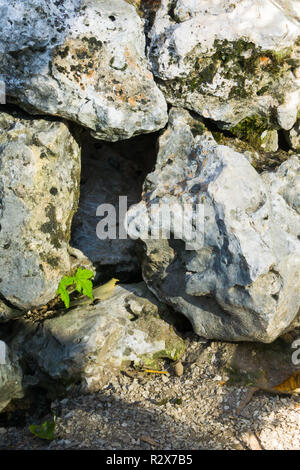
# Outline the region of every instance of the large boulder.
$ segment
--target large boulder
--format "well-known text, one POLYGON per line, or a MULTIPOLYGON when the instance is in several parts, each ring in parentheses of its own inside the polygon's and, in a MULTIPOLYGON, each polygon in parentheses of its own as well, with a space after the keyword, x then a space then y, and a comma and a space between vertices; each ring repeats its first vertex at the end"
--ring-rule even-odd
POLYGON ((8 101, 13 101, 30 112, 51 114, 69 119, 91 129, 96 137, 110 141, 129 138, 133 135, 152 132, 165 126, 167 119, 167 105, 161 92, 157 87, 147 66, 145 55, 145 39, 143 31, 143 21, 136 12, 135 8, 124 0, 64 0, 57 2, 50 2, 46 0, 14 0, 7 4, 6 0, 0 0, 0 79, 5 82, 8 101))
MULTIPOLYGON (((300 25, 297 1, 241 0, 237 2, 230 2, 223 0, 205 0, 197 2, 193 0, 162 0, 160 8, 157 13, 150 35, 149 57, 152 63, 154 74, 169 103, 187 108, 216 121, 221 121, 220 126, 231 128, 246 118, 253 117, 255 123, 257 116, 263 117, 266 129, 280 128, 290 129, 296 120, 297 110, 300 105, 299 79, 300 51, 300 25)), ((252 122, 247 122, 249 128, 252 122)))
MULTIPOLYGON (((0 255, 1 263, 0 295, 16 307, 26 309, 46 303, 55 296, 56 290, 61 277, 71 269, 72 265, 68 250, 72 217, 77 208, 79 194, 80 172, 80 150, 66 123, 52 119, 35 119, 17 111, 4 112, 2 108, 0 115, 0 255)), ((16 312, 11 306, 1 309, 0 321, 16 316, 16 312)))
POLYGON ((149 174, 145 183, 142 201, 128 212, 129 235, 141 239, 145 245, 143 260, 143 274, 148 286, 158 297, 189 318, 198 334, 207 338, 230 340, 255 340, 269 343, 287 329, 296 316, 300 306, 300 213, 299 209, 300 187, 300 167, 299 156, 291 157, 272 173, 258 174, 244 155, 224 145, 218 145, 200 121, 195 119, 185 110, 173 109, 170 114, 169 127, 160 138, 157 164, 154 172, 149 174), (170 218, 163 212, 166 208, 174 211, 170 218), (180 211, 186 206, 193 210, 185 212, 180 211))
POLYGON ((0 412, 4 411, 7 406, 12 400, 17 399, 23 398, 24 392, 22 384, 23 374, 18 362, 13 358, 10 350, 7 345, 4 341, 0 340, 0 412))
MULTIPOLYGON (((111 297, 96 304, 84 299, 74 302, 72 310, 60 312, 60 315, 35 324, 22 319, 16 321, 11 346, 15 354, 21 358, 23 364, 27 364, 27 369, 35 378, 31 377, 31 381, 35 380, 38 385, 47 387, 47 391, 65 391, 79 384, 83 390, 95 391, 101 388, 112 375, 134 363, 139 368, 158 368, 162 359, 177 360, 184 352, 184 342, 175 332, 172 326, 162 319, 166 311, 166 307, 158 302, 147 289, 144 283, 121 285, 116 287, 111 297)), ((97 287, 93 294, 97 298, 97 287)))

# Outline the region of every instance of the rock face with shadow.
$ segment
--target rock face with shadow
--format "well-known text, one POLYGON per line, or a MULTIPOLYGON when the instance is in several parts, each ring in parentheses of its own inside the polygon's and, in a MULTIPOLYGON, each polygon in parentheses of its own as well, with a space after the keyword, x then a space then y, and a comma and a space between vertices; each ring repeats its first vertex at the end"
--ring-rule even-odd
POLYGON ((158 368, 162 359, 178 360, 184 351, 184 343, 171 326, 163 319, 168 309, 157 301, 147 289, 144 283, 126 285, 118 285, 111 297, 96 304, 88 303, 83 299, 74 304, 71 310, 61 312, 59 316, 45 320, 41 323, 33 323, 22 319, 16 321, 10 343, 12 349, 23 365, 26 365, 27 376, 24 380, 31 384, 35 383, 53 392, 70 390, 74 386, 80 384, 82 390, 94 391, 99 389, 116 373, 132 364, 144 368, 158 368))
POLYGON ((0 412, 2 412, 12 400, 17 399, 23 398, 24 392, 22 382, 23 375, 19 363, 12 356, 12 354, 5 342, 0 341, 0 412))
MULTIPOLYGON (((140 160, 140 156, 137 150, 141 143, 128 140, 129 148, 122 149, 123 145, 115 144, 109 144, 90 138, 85 133, 82 139, 83 143, 82 150, 82 166, 79 207, 73 219, 71 245, 82 251, 92 262, 100 276, 108 271, 114 276, 126 281, 140 274, 140 266, 135 251, 136 242, 130 239, 124 231, 124 218, 128 207, 139 202, 141 195, 143 182, 148 172, 144 170, 148 163, 140 160), (123 153, 129 157, 134 157, 134 159, 124 158, 123 153)), ((142 154, 147 155, 147 143, 149 139, 142 142, 142 154)))
POLYGON ((0 322, 17 316, 17 310, 13 306, 23 310, 42 305, 55 297, 58 284, 63 275, 72 270, 72 262, 68 250, 72 217, 77 208, 79 193, 80 169, 80 150, 66 123, 52 118, 36 119, 18 111, 10 111, 3 107, 0 113, 0 246, 1 272, 0 289, 1 299, 9 302, 8 306, 4 305, 0 309, 0 322))
POLYGON ((254 119, 258 116, 263 116, 269 129, 282 128, 288 130, 295 124, 300 103, 299 80, 300 46, 300 24, 297 1, 292 2, 261 0, 241 0, 237 2, 230 2, 222 0, 211 1, 177 0, 162 0, 150 34, 149 58, 152 64, 154 74, 169 103, 192 110, 207 118, 220 121, 223 127, 229 128, 248 118, 254 119))
POLYGON ((44 0, 14 0, 8 3, 4 0, 0 0, 0 79, 5 82, 8 101, 13 101, 31 113, 43 113, 67 118, 89 128, 97 138, 112 141, 129 138, 137 134, 153 132, 164 127, 167 121, 167 106, 163 95, 154 82, 152 74, 148 69, 145 54, 145 39, 142 20, 133 6, 122 0, 84 0, 51 2, 44 0))
POLYGON ((264 342, 271 342, 291 325, 300 308, 300 213, 299 208, 300 186, 300 156, 294 155, 280 165, 276 171, 258 174, 244 155, 227 146, 218 144, 200 121, 184 110, 173 108, 170 113, 169 126, 160 138, 156 168, 146 179, 142 201, 129 211, 129 233, 139 237, 144 243, 144 254, 142 260, 143 276, 149 288, 157 297, 188 317, 193 325, 195 332, 204 337, 234 341, 253 340, 264 342), (156 232, 159 212, 161 216, 160 232, 156 232), (173 211, 168 218, 162 211, 167 209, 173 211))
MULTIPOLYGON (((295 151, 299 152, 300 150, 300 119, 298 119, 296 123, 294 125, 289 131, 285 131, 285 137, 289 146, 295 151)), ((300 76, 300 68, 299 70, 299 78, 300 76)))

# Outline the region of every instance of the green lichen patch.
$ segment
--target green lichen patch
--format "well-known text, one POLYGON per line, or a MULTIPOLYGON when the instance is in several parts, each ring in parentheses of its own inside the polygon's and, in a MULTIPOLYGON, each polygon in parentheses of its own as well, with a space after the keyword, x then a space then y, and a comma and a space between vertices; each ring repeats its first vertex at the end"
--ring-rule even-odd
POLYGON ((66 237, 65 231, 62 228, 60 223, 58 223, 56 216, 56 211, 55 207, 51 204, 49 204, 45 211, 48 221, 44 223, 40 226, 40 230, 45 234, 49 234, 50 238, 51 244, 57 249, 61 248, 63 242, 65 241, 66 237))
POLYGON ((290 157, 292 152, 279 149, 275 152, 266 152, 261 148, 258 150, 245 140, 242 140, 233 136, 226 135, 222 132, 214 131, 212 133, 214 138, 219 145, 224 145, 232 148, 236 151, 245 155, 249 160, 251 164, 259 173, 263 171, 270 171, 275 169, 279 166, 290 157))
POLYGON ((260 149, 263 144, 263 140, 262 136, 264 132, 275 127, 275 124, 270 121, 270 119, 260 115, 253 115, 255 116, 250 116, 244 119, 234 126, 229 129, 232 134, 242 140, 244 140, 250 144, 253 148, 260 149))
POLYGON ((149 344, 153 344, 161 342, 164 346, 164 348, 153 353, 145 354, 140 355, 138 359, 135 363, 135 366, 140 367, 156 369, 161 369, 163 365, 164 360, 176 361, 180 359, 184 352, 185 348, 185 344, 183 340, 175 331, 173 327, 156 316, 148 315, 142 315, 135 323, 136 328, 143 331, 147 334, 147 341, 149 344))
MULTIPOLYGON (((222 103, 231 100, 239 101, 247 103, 250 98, 255 102, 259 100, 261 96, 266 95, 270 96, 279 104, 284 103, 284 94, 289 84, 289 72, 297 66, 296 60, 293 56, 293 47, 285 48, 279 51, 263 50, 254 43, 241 38, 235 41, 222 40, 215 39, 212 49, 204 53, 199 44, 183 59, 189 74, 170 80, 161 80, 162 88, 175 100, 181 101, 183 97, 197 94, 210 97, 222 103), (220 89, 220 93, 215 92, 220 89)), ((177 63, 178 59, 175 52, 170 57, 170 65, 177 63)))

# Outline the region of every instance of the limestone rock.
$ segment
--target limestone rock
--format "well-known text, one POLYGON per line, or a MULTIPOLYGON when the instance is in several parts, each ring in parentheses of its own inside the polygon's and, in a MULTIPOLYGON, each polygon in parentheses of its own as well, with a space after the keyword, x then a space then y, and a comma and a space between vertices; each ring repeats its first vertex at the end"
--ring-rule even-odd
POLYGON ((299 156, 291 157, 272 173, 258 174, 243 154, 223 145, 218 145, 204 127, 186 111, 174 108, 170 114, 169 126, 159 140, 160 147, 155 171, 147 176, 142 202, 130 209, 128 216, 129 233, 144 242, 143 273, 145 281, 158 298, 187 316, 200 336, 231 341, 250 340, 270 342, 287 329, 296 316, 300 306, 300 225, 299 208, 300 186, 300 165, 299 156), (164 215, 161 219, 159 236, 154 239, 157 234, 157 215, 162 207, 172 208, 171 221, 164 215), (185 206, 192 207, 193 211, 184 213, 184 219, 179 211, 185 206), (193 231, 184 230, 191 226, 193 231))
POLYGON ((13 359, 11 355, 11 352, 8 347, 4 341, 0 340, 0 412, 4 411, 8 404, 14 399, 18 399, 23 397, 24 393, 22 385, 22 381, 23 375, 18 362, 13 359))
MULTIPOLYGON (((72 268, 68 248, 72 216, 77 207, 79 192, 80 166, 80 149, 65 123, 52 119, 36 119, 16 111, 4 112, 2 108, 0 115, 0 159, 1 163, 0 176, 0 250, 1 268, 0 293, 2 297, 20 309, 26 309, 46 303, 55 296, 56 290, 61 277, 72 268)), ((6 314, 0 316, 7 319, 15 314, 6 310, 6 314)))
POLYGON ((290 129, 295 123, 300 102, 300 84, 297 72, 300 62, 300 23, 296 16, 298 1, 292 2, 261 0, 241 0, 237 2, 230 2, 223 0, 205 0, 197 2, 193 0, 162 0, 161 7, 157 13, 150 35, 149 58, 153 67, 153 72, 169 103, 190 109, 205 117, 222 123, 223 127, 230 128, 247 117, 259 115, 266 119, 266 129, 290 129))
POLYGON ((0 0, 0 79, 6 83, 7 99, 18 104, 29 112, 50 114, 72 120, 92 130, 97 138, 112 141, 129 138, 137 134, 152 132, 164 127, 167 121, 166 102, 161 92, 157 87, 147 66, 145 55, 145 39, 143 31, 143 22, 133 6, 122 0, 83 0, 51 2, 44 0, 13 0, 7 5, 6 0, 0 0))
POLYGON ((139 284, 121 285, 116 287, 111 297, 94 305, 80 304, 72 310, 67 311, 55 318, 48 319, 39 325, 30 323, 23 320, 18 321, 12 344, 13 350, 22 357, 24 363, 30 364, 39 380, 40 386, 47 384, 47 389, 51 390, 51 381, 55 389, 60 386, 71 387, 80 383, 83 389, 93 391, 101 388, 112 374, 133 363, 138 366, 151 367, 158 367, 160 358, 167 358, 173 360, 178 360, 184 351, 184 342, 175 332, 171 326, 160 318, 165 307, 158 303, 147 289, 144 283, 139 284))

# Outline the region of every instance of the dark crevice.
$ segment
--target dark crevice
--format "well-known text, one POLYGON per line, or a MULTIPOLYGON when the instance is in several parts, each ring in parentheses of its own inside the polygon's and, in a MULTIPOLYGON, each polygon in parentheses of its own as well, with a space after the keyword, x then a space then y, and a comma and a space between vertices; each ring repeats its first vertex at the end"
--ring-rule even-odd
MULTIPOLYGON (((15 310, 20 310, 18 309, 10 302, 0 293, 0 301, 2 301, 6 306, 15 310)), ((21 310, 20 311, 21 313, 21 310)))
MULTIPOLYGON (((27 397, 12 401, 8 406, 6 410, 0 414, 0 427, 8 428, 12 427, 19 428, 27 427, 31 424, 39 424, 45 420, 51 418, 51 400, 47 398, 44 390, 36 387, 29 392, 27 397)), ((49 442, 45 441, 46 448, 49 444, 49 442)))
POLYGON ((88 131, 80 129, 77 134, 82 150, 82 165, 79 207, 73 218, 70 245, 80 250, 91 260, 97 271, 94 283, 102 283, 109 280, 113 277, 119 279, 121 283, 134 283, 142 281, 141 269, 135 251, 136 242, 128 237, 124 240, 120 238, 119 226, 120 196, 127 196, 127 209, 132 205, 141 202, 142 196, 143 184, 148 173, 152 171, 155 165, 158 147, 157 143, 159 132, 137 136, 127 140, 112 143, 98 140, 90 136, 88 131), (105 223, 109 220, 109 217, 113 217, 115 229, 112 237, 110 233, 106 240, 97 236, 97 226, 103 221, 102 231, 107 233, 108 227, 105 223), (96 215, 97 207, 103 204, 111 204, 110 214, 104 207, 100 217, 96 215))
POLYGON ((278 132, 278 145, 280 149, 286 152, 290 151, 291 149, 291 147, 289 145, 285 136, 285 131, 281 129, 278 132))

